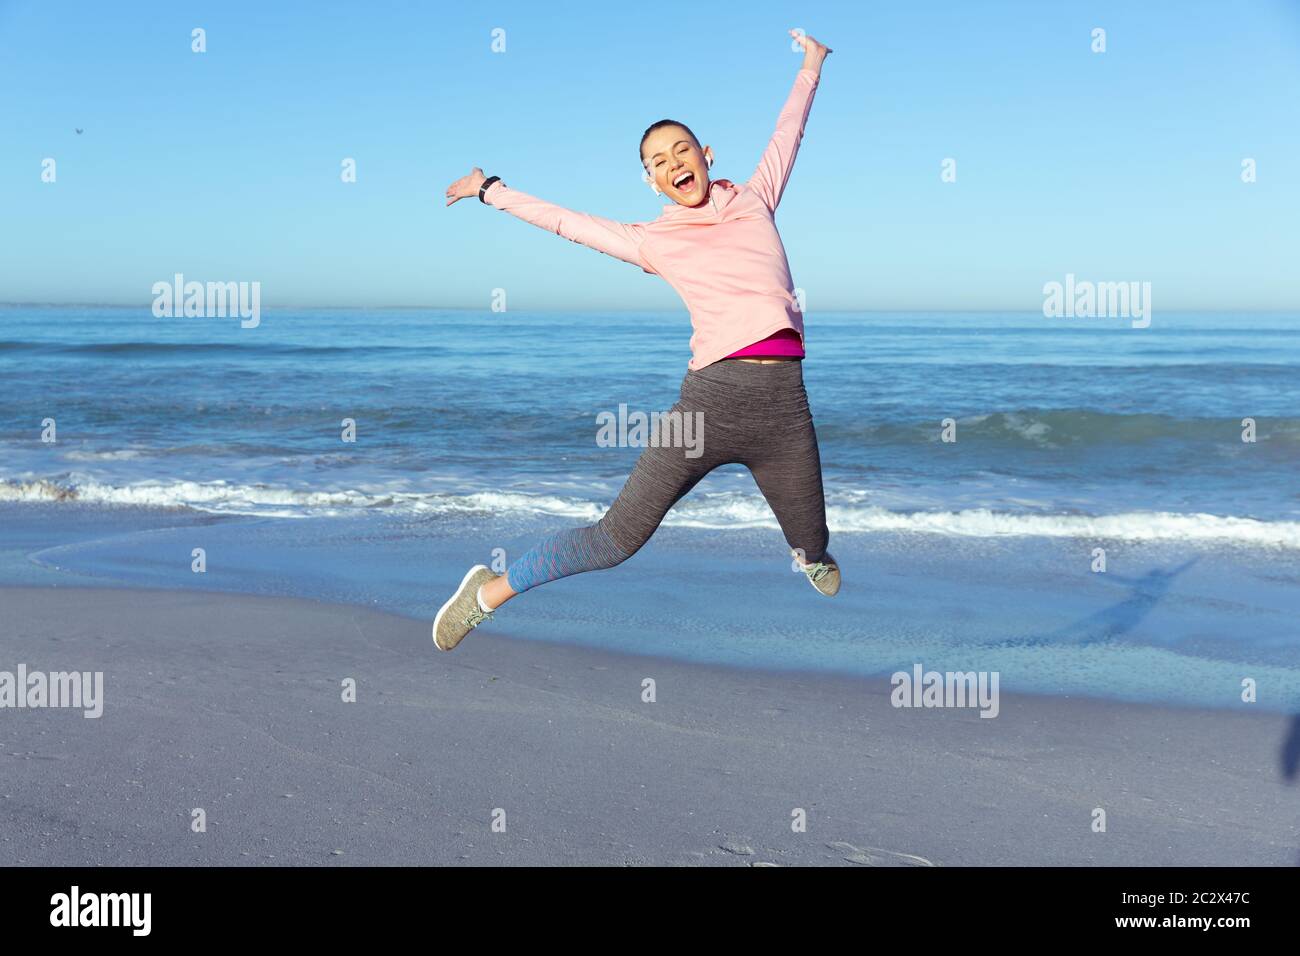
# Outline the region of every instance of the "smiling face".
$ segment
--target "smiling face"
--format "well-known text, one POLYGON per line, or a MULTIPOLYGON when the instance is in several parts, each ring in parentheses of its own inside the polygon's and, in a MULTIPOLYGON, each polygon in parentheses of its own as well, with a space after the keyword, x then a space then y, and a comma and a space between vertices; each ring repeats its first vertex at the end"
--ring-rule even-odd
POLYGON ((701 147, 689 130, 679 125, 671 124, 654 129, 644 140, 641 152, 643 164, 662 193, 676 203, 686 206, 696 206, 706 201, 709 189, 708 165, 711 149, 701 147))

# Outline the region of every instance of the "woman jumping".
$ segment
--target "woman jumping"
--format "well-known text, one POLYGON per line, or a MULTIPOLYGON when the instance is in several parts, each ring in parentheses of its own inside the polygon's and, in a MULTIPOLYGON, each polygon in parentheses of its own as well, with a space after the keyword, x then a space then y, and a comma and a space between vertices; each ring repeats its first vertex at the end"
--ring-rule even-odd
POLYGON ((645 447, 616 501, 596 524, 549 535, 498 575, 482 565, 472 567, 434 619, 433 640, 439 649, 450 650, 505 602, 527 590, 565 576, 616 566, 636 553, 653 534, 669 510, 707 474, 725 463, 747 466, 779 523, 793 556, 818 592, 832 597, 840 587, 840 571, 829 551, 819 451, 802 375, 803 322, 774 215, 790 174, 828 47, 791 29, 804 51, 804 61, 756 171, 745 185, 708 177, 715 155, 682 123, 663 119, 645 130, 639 154, 653 191, 674 201, 652 222, 624 223, 565 209, 513 189, 477 167, 446 189, 447 205, 470 196, 542 228, 663 277, 685 301, 692 322, 691 359, 671 420, 701 413, 709 428, 702 452, 690 457, 682 447, 645 447))

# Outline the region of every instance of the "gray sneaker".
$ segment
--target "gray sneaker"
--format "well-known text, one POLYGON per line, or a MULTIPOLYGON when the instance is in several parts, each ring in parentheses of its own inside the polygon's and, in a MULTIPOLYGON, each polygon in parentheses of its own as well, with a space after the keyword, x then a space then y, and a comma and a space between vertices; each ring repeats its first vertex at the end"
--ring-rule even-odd
POLYGON ((481 565, 475 565, 466 574, 456 592, 441 608, 435 618, 432 631, 433 641, 438 649, 446 651, 454 649, 467 634, 482 622, 493 618, 492 613, 482 611, 477 599, 477 593, 480 586, 500 576, 481 565))
MULTIPOLYGON (((810 564, 798 563, 800 568, 808 578, 811 584, 822 594, 828 596, 833 596, 839 591, 841 580, 840 570, 832 555, 826 551, 823 561, 810 564)), ((790 555, 798 560, 798 552, 792 550, 790 555)))

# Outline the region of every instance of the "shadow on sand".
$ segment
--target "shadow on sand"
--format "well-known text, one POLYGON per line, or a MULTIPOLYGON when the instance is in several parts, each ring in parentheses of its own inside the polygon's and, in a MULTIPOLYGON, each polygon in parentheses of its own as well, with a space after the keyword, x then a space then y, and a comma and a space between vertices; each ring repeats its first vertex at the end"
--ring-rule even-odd
POLYGON ((1194 557, 1170 569, 1155 568, 1137 579, 1107 572, 1095 575, 1099 579, 1129 588, 1129 594, 1121 601, 1058 630, 1033 637, 1016 638, 996 643, 996 647, 1016 647, 1058 645, 1085 645, 1110 643, 1136 628, 1165 596, 1177 577, 1199 562, 1200 557, 1194 557))

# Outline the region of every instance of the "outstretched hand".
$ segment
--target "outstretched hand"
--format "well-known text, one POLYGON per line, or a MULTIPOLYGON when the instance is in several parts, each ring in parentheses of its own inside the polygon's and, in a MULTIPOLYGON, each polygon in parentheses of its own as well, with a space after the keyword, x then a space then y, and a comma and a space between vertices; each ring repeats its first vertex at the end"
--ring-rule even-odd
POLYGON ((827 55, 833 51, 810 36, 792 28, 789 35, 801 46, 805 54, 803 68, 820 72, 821 65, 827 55))
POLYGON ((449 206, 460 199, 477 197, 480 188, 486 177, 481 168, 474 167, 470 173, 452 183, 446 191, 447 201, 445 205, 449 206))

